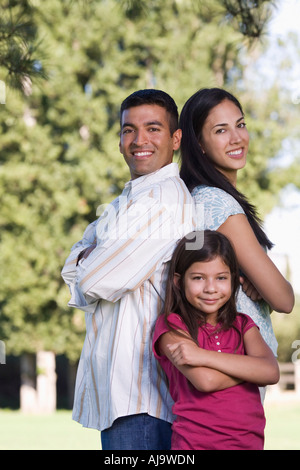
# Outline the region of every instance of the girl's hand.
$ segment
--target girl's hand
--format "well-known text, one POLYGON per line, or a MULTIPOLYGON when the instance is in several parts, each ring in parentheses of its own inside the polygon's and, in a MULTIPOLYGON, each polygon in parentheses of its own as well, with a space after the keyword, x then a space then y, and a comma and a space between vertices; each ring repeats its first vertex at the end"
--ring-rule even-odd
POLYGON ((176 367, 184 365, 195 366, 202 366, 203 364, 201 360, 201 354, 204 351, 196 345, 193 341, 189 340, 185 340, 177 343, 167 344, 166 347, 170 354, 172 362, 176 367))

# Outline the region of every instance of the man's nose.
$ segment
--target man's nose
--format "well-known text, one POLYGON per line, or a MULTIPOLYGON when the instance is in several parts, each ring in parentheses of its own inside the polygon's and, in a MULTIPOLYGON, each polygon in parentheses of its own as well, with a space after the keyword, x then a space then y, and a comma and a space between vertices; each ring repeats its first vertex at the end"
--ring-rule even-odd
POLYGON ((135 134, 134 143, 138 146, 144 145, 144 144, 148 142, 148 136, 146 131, 141 129, 142 130, 136 130, 135 134))

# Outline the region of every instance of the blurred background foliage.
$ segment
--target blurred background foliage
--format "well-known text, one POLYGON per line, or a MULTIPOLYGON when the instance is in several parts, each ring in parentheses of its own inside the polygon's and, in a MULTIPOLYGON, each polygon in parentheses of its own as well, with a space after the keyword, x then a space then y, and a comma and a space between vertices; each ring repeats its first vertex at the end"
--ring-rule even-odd
MULTIPOLYGON (((85 332, 84 313, 67 308, 69 293, 60 276, 61 269, 72 245, 80 239, 87 224, 96 218, 97 207, 112 200, 119 193, 129 175, 118 149, 119 107, 123 99, 134 90, 148 87, 163 89, 173 96, 180 110, 188 97, 201 87, 221 86, 231 91, 242 101, 251 138, 248 162, 240 177, 239 186, 257 206, 262 218, 278 203, 279 191, 289 183, 300 186, 299 153, 288 167, 276 164, 283 140, 292 135, 298 138, 299 116, 284 90, 274 82, 269 88, 253 86, 247 74, 248 65, 262 56, 267 45, 266 24, 276 6, 276 1, 212 0, 78 0, 40 0, 4 1, 0 0, 0 79, 6 83, 6 102, 0 106, 1 149, 0 154, 0 188, 1 202, 0 225, 0 338, 5 342, 7 354, 17 355, 45 350, 66 355, 70 361, 76 362, 81 350, 85 332)), ((299 315, 285 318, 287 337, 300 335, 299 315)), ((288 338, 284 357, 287 361, 291 354, 291 340, 288 338)))

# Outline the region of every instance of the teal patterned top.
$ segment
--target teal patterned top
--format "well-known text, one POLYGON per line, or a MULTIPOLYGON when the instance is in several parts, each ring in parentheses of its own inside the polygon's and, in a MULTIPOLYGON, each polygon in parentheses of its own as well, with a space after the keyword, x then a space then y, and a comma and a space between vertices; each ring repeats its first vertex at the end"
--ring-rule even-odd
MULTIPOLYGON (((192 193, 196 206, 197 229, 202 230, 206 229, 217 230, 227 219, 230 216, 238 214, 244 214, 243 209, 233 197, 219 188, 201 185, 193 189, 192 193)), ((258 326, 263 337, 276 356, 278 344, 273 329, 270 314, 270 309, 268 304, 263 300, 256 302, 252 301, 240 288, 238 292, 237 301, 237 310, 242 313, 249 315, 258 326)))

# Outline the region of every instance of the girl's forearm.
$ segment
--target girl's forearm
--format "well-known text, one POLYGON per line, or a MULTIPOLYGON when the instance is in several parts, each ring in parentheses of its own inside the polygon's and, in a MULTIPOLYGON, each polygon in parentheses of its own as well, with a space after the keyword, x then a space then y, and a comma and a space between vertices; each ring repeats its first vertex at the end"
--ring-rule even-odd
POLYGON ((199 391, 209 393, 217 391, 226 389, 234 386, 242 382, 242 381, 234 377, 229 376, 217 370, 204 367, 193 367, 188 370, 184 369, 182 371, 195 388, 199 391))
POLYGON ((235 354, 231 354, 213 351, 202 350, 202 359, 204 367, 212 368, 230 376, 232 376, 244 381, 252 382, 262 386, 277 383, 279 379, 279 373, 276 359, 271 359, 268 357, 257 357, 235 354))

